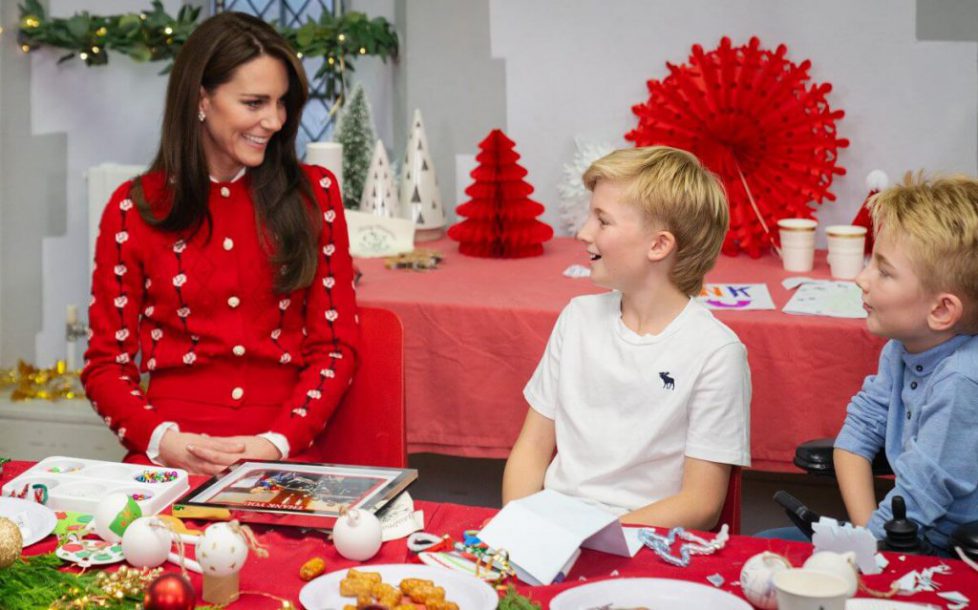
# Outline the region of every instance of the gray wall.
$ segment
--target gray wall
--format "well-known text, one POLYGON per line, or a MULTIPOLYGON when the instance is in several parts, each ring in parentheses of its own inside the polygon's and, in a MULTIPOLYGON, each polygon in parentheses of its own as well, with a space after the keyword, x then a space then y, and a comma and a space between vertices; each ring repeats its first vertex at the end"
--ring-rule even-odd
MULTIPOLYGON (((645 80, 665 76, 665 61, 684 62, 695 41, 709 48, 725 33, 740 42, 757 33, 768 46, 786 41, 792 60, 811 59, 813 81, 834 83, 830 103, 848 112, 840 130, 854 142, 840 157, 849 173, 832 186, 840 201, 821 211, 822 222, 848 219, 865 194, 863 180, 867 170, 880 166, 894 176, 911 166, 976 172, 978 155, 978 3, 966 0, 829 0, 805 3, 768 0, 570 0, 351 0, 348 7, 394 20, 401 38, 401 57, 395 66, 367 58, 358 64, 354 79, 363 82, 373 103, 376 127, 395 159, 402 155, 407 122, 416 107, 422 110, 446 206, 451 212, 459 202, 478 143, 492 128, 501 127, 515 140, 538 200, 549 207, 543 219, 556 225, 556 189, 562 164, 570 161, 574 136, 624 145, 621 135, 636 122, 629 107, 646 99, 645 80)), ((69 303, 87 304, 87 238, 84 170, 101 162, 146 164, 156 144, 164 80, 156 75, 159 65, 138 65, 116 56, 107 68, 86 68, 75 62, 56 66, 57 51, 45 51, 24 59, 16 47, 17 0, 0 0, 0 15, 5 32, 0 39, 0 366, 10 366, 20 357, 44 365, 63 355, 64 307, 69 303)), ((83 10, 101 13, 133 9, 131 0, 49 0, 54 15, 83 10)), ((164 3, 173 11, 179 0, 164 3)))

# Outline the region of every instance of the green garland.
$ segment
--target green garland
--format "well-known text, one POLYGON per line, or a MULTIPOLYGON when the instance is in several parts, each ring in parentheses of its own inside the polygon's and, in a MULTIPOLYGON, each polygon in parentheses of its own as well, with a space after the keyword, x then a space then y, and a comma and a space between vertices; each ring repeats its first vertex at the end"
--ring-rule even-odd
MULTIPOLYGON (((89 66, 108 64, 109 51, 125 54, 137 62, 162 61, 171 62, 197 24, 200 9, 185 4, 174 18, 165 11, 160 0, 152 0, 152 10, 109 16, 92 15, 85 11, 65 19, 48 17, 38 0, 26 0, 20 7, 19 40, 22 52, 27 53, 45 46, 68 50, 58 63, 78 57, 89 66)), ((352 64, 356 57, 367 55, 396 59, 398 50, 398 38, 390 23, 384 17, 371 19, 359 12, 348 12, 336 17, 329 11, 323 11, 318 22, 311 20, 296 29, 277 26, 278 31, 288 40, 300 57, 320 57, 324 60, 315 77, 324 79, 326 99, 342 99, 346 92, 345 74, 354 70, 352 64)), ((161 73, 169 72, 169 64, 161 73)))

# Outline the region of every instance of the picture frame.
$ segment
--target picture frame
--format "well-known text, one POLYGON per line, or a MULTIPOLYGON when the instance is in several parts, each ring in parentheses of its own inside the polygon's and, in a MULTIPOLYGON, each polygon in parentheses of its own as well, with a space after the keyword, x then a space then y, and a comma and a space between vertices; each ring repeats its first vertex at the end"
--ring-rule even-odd
POLYGON ((411 469, 334 464, 273 461, 246 461, 235 465, 228 471, 214 476, 203 484, 191 490, 174 504, 172 514, 178 518, 224 520, 235 519, 242 522, 324 529, 331 529, 344 509, 357 509, 377 513, 417 478, 417 470, 411 469))

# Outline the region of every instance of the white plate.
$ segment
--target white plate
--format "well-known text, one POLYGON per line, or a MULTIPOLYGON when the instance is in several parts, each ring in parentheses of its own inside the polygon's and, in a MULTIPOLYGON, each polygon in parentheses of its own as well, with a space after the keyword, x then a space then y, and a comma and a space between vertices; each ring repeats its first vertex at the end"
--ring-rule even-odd
MULTIPOLYGON (((446 569, 417 564, 385 564, 359 566, 355 568, 360 571, 380 573, 384 582, 397 587, 403 578, 418 578, 432 580, 436 586, 444 587, 446 594, 446 600, 454 602, 461 608, 467 610, 495 610, 499 600, 498 595, 487 583, 466 574, 446 569)), ((340 596, 339 583, 347 575, 347 569, 342 569, 321 576, 311 581, 300 590, 299 600, 307 610, 341 610, 347 604, 356 605, 356 598, 340 596)))
POLYGON ((590 610, 607 606, 614 608, 648 607, 657 610, 687 610, 691 608, 699 608, 713 610, 754 610, 746 601, 714 587, 681 580, 650 578, 619 578, 586 584, 566 590, 554 597, 550 603, 550 610, 590 610))
POLYGON ((19 517, 29 530, 24 537, 23 546, 25 548, 43 539, 54 530, 57 523, 57 518, 52 510, 41 504, 17 498, 0 497, 0 516, 11 519, 17 522, 19 517))
POLYGON ((934 605, 895 601, 884 599, 861 598, 859 599, 849 599, 846 603, 846 610, 934 610, 940 607, 934 605))

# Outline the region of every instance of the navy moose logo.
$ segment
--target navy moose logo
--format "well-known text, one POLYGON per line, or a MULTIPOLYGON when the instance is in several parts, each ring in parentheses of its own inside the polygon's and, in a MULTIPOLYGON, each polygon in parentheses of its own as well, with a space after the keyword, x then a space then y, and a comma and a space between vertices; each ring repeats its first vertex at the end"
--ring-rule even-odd
POLYGON ((675 381, 670 375, 668 371, 664 372, 660 372, 659 375, 662 380, 664 384, 664 389, 668 389, 673 390, 675 386, 675 381))

